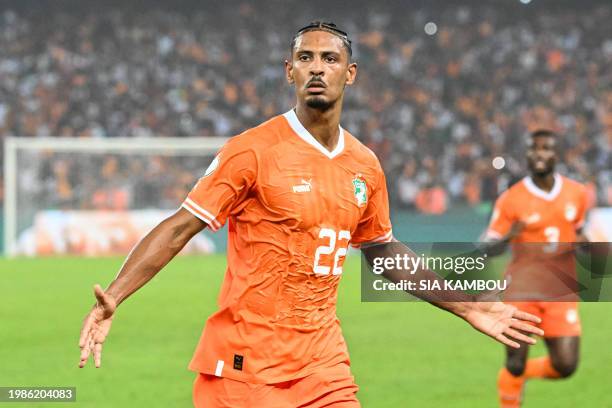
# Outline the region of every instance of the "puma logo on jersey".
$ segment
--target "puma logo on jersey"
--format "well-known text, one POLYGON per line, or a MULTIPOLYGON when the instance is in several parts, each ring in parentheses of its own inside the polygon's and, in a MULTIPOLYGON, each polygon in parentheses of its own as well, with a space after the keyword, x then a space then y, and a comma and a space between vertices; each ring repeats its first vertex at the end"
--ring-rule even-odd
POLYGON ((311 191, 311 182, 312 178, 307 181, 303 179, 302 178, 301 183, 302 184, 295 185, 292 187, 294 193, 298 193, 309 192, 311 191))
POLYGON ((537 222, 540 221, 541 217, 539 213, 532 213, 532 214, 525 218, 524 221, 527 224, 532 224, 537 222))

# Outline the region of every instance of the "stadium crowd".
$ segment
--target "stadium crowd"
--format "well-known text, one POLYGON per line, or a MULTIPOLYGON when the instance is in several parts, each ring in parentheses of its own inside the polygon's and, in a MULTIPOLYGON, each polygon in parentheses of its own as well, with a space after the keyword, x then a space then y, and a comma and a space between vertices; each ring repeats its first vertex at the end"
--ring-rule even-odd
MULTIPOLYGON (((546 7, 489 5, 474 2, 463 6, 432 5, 415 9, 395 2, 351 8, 321 8, 321 2, 270 2, 255 5, 245 2, 222 8, 197 3, 197 9, 130 6, 65 9, 53 6, 0 9, 0 140, 7 136, 65 136, 82 138, 233 135, 293 106, 293 96, 285 81, 282 61, 287 57, 292 33, 313 18, 327 13, 351 34, 359 70, 357 83, 346 94, 342 125, 373 149, 385 168, 394 205, 427 213, 442 213, 454 202, 475 205, 493 200, 501 190, 524 174, 524 139, 528 131, 545 126, 559 131, 564 152, 561 172, 590 184, 593 201, 612 206, 612 38, 609 34, 612 5, 546 7), (506 166, 500 171, 490 165, 495 156, 504 157, 506 166)), ((148 203, 175 207, 208 163, 204 160, 176 170, 172 159, 160 157, 130 161, 108 156, 92 161, 65 155, 55 162, 51 153, 32 159, 29 190, 42 205, 88 208, 137 208, 148 203), (104 185, 88 192, 92 171, 104 185), (106 190, 127 192, 109 201, 106 190)))

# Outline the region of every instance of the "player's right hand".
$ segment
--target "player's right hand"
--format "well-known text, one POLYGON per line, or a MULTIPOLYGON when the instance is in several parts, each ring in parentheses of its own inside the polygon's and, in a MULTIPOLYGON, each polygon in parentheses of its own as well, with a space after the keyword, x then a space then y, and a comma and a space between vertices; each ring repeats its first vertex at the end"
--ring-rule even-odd
POLYGON ((101 360, 102 346, 110 330, 115 310, 117 306, 114 297, 104 291, 97 283, 94 287, 94 292, 97 302, 94 306, 89 314, 85 317, 81 331, 79 345, 81 351, 80 358, 79 367, 82 368, 86 365, 90 355, 93 353, 94 364, 97 369, 101 366, 101 360))

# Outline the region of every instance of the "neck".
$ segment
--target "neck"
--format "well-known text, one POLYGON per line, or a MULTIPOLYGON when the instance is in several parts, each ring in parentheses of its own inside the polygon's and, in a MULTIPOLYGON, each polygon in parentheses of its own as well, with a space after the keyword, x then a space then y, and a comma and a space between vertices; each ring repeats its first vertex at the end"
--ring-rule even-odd
POLYGON ((306 129, 312 134, 314 138, 331 152, 336 147, 339 137, 339 127, 341 112, 341 99, 328 110, 322 111, 308 107, 305 103, 298 101, 295 111, 299 120, 306 129))
POLYGON ((533 182, 536 186, 542 190, 547 192, 551 191, 555 183, 554 172, 549 173, 544 175, 540 175, 532 173, 531 178, 533 182))

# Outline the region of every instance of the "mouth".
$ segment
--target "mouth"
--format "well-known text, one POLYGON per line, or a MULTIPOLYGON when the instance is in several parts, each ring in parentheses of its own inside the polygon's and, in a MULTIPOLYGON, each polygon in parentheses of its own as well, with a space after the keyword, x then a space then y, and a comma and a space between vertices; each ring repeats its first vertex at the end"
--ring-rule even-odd
POLYGON ((321 93, 325 91, 326 86, 323 82, 317 81, 311 81, 306 87, 307 90, 311 93, 321 93))
POLYGON ((531 163, 531 170, 537 173, 544 173, 549 171, 550 169, 550 165, 546 160, 542 159, 534 159, 531 163))
POLYGON ((546 168, 546 163, 545 161, 541 159, 538 159, 534 161, 534 167, 539 169, 543 169, 546 168))

